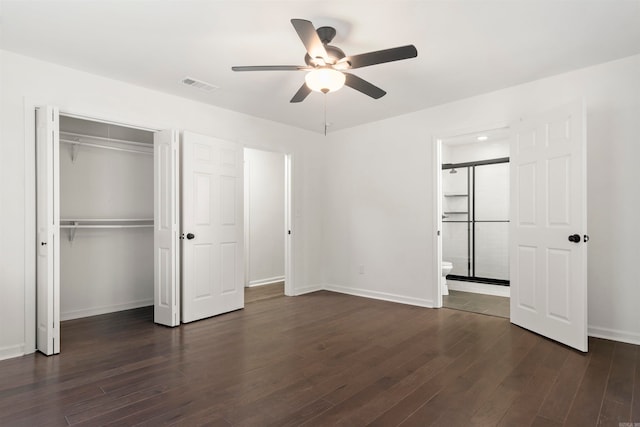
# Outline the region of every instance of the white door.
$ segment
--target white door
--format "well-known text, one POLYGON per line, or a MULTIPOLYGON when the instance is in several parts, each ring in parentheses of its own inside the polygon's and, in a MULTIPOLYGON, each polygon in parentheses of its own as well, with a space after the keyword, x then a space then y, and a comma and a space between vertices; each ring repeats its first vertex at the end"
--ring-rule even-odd
POLYGON ((510 235, 511 322, 515 324, 585 352, 587 351, 587 300, 586 193, 586 123, 584 103, 576 103, 538 117, 523 121, 512 127, 511 152, 511 218, 510 235))
POLYGON ((37 322, 36 345, 37 350, 47 355, 60 353, 59 286, 60 275, 59 246, 59 116, 57 107, 43 106, 36 109, 36 129, 37 210, 36 214, 37 228, 36 295, 37 322))
POLYGON ((243 190, 243 150, 238 144, 184 131, 182 143, 182 252, 183 256, 182 271, 182 322, 188 322, 239 309, 244 307, 243 190))
POLYGON ((166 130, 155 133, 154 138, 154 322, 168 326, 178 326, 180 322, 180 295, 179 291, 180 277, 179 211, 179 133, 174 130, 166 130))

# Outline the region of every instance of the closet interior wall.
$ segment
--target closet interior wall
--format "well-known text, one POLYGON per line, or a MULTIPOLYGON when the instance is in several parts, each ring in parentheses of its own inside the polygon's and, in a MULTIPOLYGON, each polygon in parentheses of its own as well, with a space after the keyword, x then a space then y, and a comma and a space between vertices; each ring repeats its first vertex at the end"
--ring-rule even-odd
POLYGON ((60 125, 60 319, 64 320, 153 305, 153 193, 153 133, 146 131, 70 117, 60 116, 60 125))

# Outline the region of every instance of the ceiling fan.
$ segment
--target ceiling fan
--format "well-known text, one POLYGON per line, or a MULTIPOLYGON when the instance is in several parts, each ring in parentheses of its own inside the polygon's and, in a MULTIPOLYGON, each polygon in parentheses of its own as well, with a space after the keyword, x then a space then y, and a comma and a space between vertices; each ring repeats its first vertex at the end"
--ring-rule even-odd
POLYGON ((316 30, 310 21, 302 19, 292 19, 291 23, 302 41, 307 51, 305 58, 306 66, 285 65, 263 66, 233 66, 232 71, 308 71, 305 77, 305 82, 289 102, 296 103, 303 101, 313 90, 324 93, 336 91, 344 85, 348 86, 375 99, 381 98, 387 93, 378 87, 355 75, 345 71, 383 63, 413 58, 417 56, 417 51, 414 45, 409 45, 351 56, 347 56, 339 47, 328 45, 336 35, 336 31, 333 27, 325 26, 321 27, 316 30))

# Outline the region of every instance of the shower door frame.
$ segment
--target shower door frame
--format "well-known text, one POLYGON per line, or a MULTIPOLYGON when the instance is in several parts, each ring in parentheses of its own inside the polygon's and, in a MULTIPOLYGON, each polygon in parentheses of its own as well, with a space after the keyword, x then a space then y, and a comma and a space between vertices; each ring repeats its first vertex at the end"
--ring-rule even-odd
POLYGON ((476 237, 475 228, 476 222, 492 222, 509 223, 509 220, 483 220, 477 221, 475 213, 476 197, 475 195, 476 191, 475 167, 482 166, 509 163, 509 157, 503 157, 491 159, 467 162, 442 164, 441 169, 442 171, 446 170, 467 168, 467 221, 444 221, 444 211, 442 223, 467 223, 467 276, 448 274, 447 279, 462 281, 504 286, 509 286, 510 280, 483 277, 479 277, 475 275, 476 253, 476 237))

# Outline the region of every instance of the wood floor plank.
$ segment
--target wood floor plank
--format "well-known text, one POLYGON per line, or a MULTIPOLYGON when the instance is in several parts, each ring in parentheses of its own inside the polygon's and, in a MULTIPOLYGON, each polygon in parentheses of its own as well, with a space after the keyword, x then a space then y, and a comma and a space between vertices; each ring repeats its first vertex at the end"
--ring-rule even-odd
POLYGON ((635 369, 637 346, 619 342, 615 344, 612 361, 602 406, 599 417, 598 424, 603 426, 610 425, 619 425, 622 423, 628 423, 632 421, 632 411, 631 407, 633 396, 633 382, 628 380, 635 377, 635 369))
POLYGON ((569 352, 555 383, 543 403, 538 413, 542 417, 562 424, 566 418, 571 407, 589 362, 589 357, 586 355, 573 350, 567 349, 569 352))
POLYGON ((426 426, 487 425, 520 426, 597 425, 599 408, 601 423, 638 417, 639 347, 590 338, 591 353, 586 356, 510 324, 506 319, 447 309, 434 310, 322 291, 298 297, 271 296, 248 303, 245 309, 170 329, 152 324, 153 309, 143 308, 62 323, 63 346, 61 355, 48 357, 37 354, 0 362, 0 426, 150 426, 167 425, 258 426, 323 425, 426 426))
MULTIPOLYGON (((505 378, 497 389, 491 394, 483 405, 475 412, 470 420, 470 425, 497 425, 502 421, 509 410, 513 408, 515 400, 526 393, 528 387, 531 383, 542 360, 548 355, 550 348, 550 343, 546 340, 538 339, 532 348, 522 360, 505 378)), ((504 425, 518 425, 517 421, 512 419, 504 425)), ((521 426, 527 423, 520 423, 521 426)))
POLYGON ((478 340, 478 335, 467 335, 453 347, 453 351, 449 355, 457 354, 456 358, 450 366, 406 396, 399 402, 387 410, 368 425, 381 427, 400 423, 412 416, 414 422, 425 423, 438 417, 437 410, 425 406, 445 387, 453 382, 458 381, 464 372, 477 361, 478 355, 482 354, 488 349, 493 347, 497 341, 506 331, 508 327, 505 323, 499 327, 487 328, 482 331, 482 338, 478 340), (413 416, 417 411, 419 414, 413 416))
POLYGON ((565 422, 568 425, 586 425, 593 424, 594 420, 598 420, 604 396, 613 358, 614 342, 605 340, 590 339, 589 344, 590 361, 577 393, 576 397, 565 422))
MULTIPOLYGON (((410 409, 410 413, 404 415, 402 425, 428 425, 449 416, 456 417, 460 415, 457 410, 463 399, 459 399, 463 393, 469 391, 480 378, 478 374, 484 366, 496 365, 499 361, 502 353, 504 343, 511 340, 509 334, 513 331, 509 326, 505 329, 498 329, 498 332, 492 340, 485 336, 482 340, 471 344, 467 351, 448 368, 428 382, 418 392, 416 396, 410 395, 394 408, 384 414, 375 421, 376 425, 384 425, 403 415, 395 408, 410 409), (407 402, 419 406, 412 408, 405 408, 407 402)), ((469 414, 465 412, 464 417, 468 420, 469 414)))
POLYGON ((535 344, 537 338, 518 329, 514 328, 489 352, 462 375, 469 382, 465 383, 459 383, 446 389, 432 400, 427 406, 441 407, 439 418, 431 425, 446 426, 451 419, 463 420, 466 425, 470 425, 474 414, 486 403, 491 395, 512 370, 519 366, 525 356, 535 344), (455 395, 455 403, 446 403, 447 399, 453 399, 455 395))
POLYGON ((497 425, 504 427, 517 426, 525 426, 532 425, 535 421, 539 410, 544 400, 554 384, 560 372, 560 365, 556 366, 550 365, 548 361, 557 359, 557 354, 565 352, 565 349, 542 338, 539 349, 545 349, 540 355, 540 362, 535 368, 529 381, 520 390, 518 397, 514 400, 509 408, 497 425))
POLYGON ((640 348, 637 348, 636 355, 635 363, 634 386, 632 408, 632 421, 635 423, 640 423, 640 348))
POLYGON ((546 418, 541 416, 537 416, 531 425, 533 427, 559 427, 563 425, 563 424, 559 422, 554 420, 550 420, 546 418))

